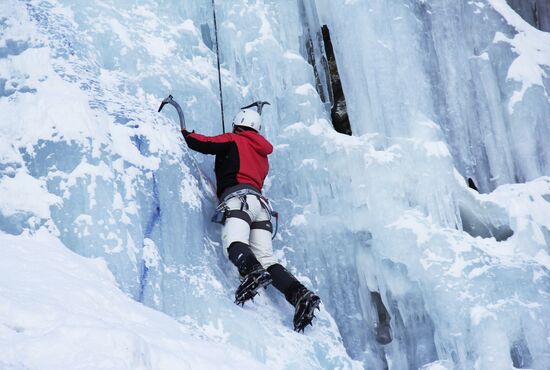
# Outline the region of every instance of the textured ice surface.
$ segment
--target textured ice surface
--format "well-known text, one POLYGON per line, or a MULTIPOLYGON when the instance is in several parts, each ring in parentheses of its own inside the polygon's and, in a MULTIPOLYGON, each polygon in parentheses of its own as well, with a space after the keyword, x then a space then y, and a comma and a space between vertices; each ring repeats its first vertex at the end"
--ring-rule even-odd
MULTIPOLYGON (((273 103, 264 112, 264 134, 275 146, 265 190, 283 217, 274 245, 277 256, 310 287, 320 293, 324 306, 314 326, 301 335, 291 332, 292 309, 272 287, 242 310, 231 302, 238 275, 220 251, 218 229, 208 221, 215 206, 212 169, 213 159, 187 151, 178 132, 176 112, 156 113, 160 100, 170 92, 183 105, 189 127, 207 135, 221 133, 211 2, 99 1, 7 1, 0 3, 0 230, 13 235, 47 231, 79 255, 104 259, 122 291, 135 300, 172 316, 187 330, 212 341, 236 347, 270 368, 351 368, 361 362, 365 368, 486 369, 530 368, 545 369, 550 360, 550 275, 550 174, 548 76, 549 35, 530 27, 501 0, 469 2, 445 0, 419 1, 216 1, 226 120, 244 104, 260 99, 273 103), (316 81, 303 44, 304 32, 326 22, 329 26, 355 137, 337 134, 327 120, 327 107, 316 91, 316 81), (375 314, 369 291, 379 291, 392 319, 393 343, 381 347, 374 339, 375 314), (484 195, 467 189, 463 176, 473 177, 484 195)), ((20 251, 1 255, 16 266, 17 256, 39 240, 9 237, 20 251)), ((24 304, 13 292, 2 297, 10 304, 24 304)), ((93 369, 112 354, 99 350, 93 369)), ((88 302, 77 295, 66 295, 77 307, 88 302)), ((16 326, 17 322, 4 311, 2 324, 16 326)), ((30 349, 24 341, 12 356, 30 349)), ((141 352, 154 351, 146 342, 141 352)), ((143 368, 160 368, 151 362, 143 368)))
POLYGON ((362 133, 375 131, 387 136, 411 136, 416 122, 415 116, 420 113, 430 118, 441 127, 457 168, 464 176, 474 178, 483 192, 491 191, 498 185, 513 182, 522 182, 550 173, 550 155, 545 142, 550 135, 548 121, 550 115, 548 67, 550 56, 550 35, 533 28, 512 11, 505 0, 471 1, 438 0, 434 1, 395 1, 390 4, 384 1, 348 1, 348 6, 341 6, 339 2, 319 0, 320 13, 333 32, 333 42, 347 99, 354 132, 362 133))
POLYGON ((507 3, 524 19, 533 26, 543 31, 550 32, 550 3, 545 0, 507 0, 507 3))

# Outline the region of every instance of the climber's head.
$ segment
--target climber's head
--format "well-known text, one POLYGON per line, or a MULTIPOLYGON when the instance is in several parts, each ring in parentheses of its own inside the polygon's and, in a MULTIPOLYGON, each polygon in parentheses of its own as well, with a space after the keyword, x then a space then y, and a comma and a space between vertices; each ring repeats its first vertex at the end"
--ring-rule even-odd
POLYGON ((241 109, 234 118, 233 123, 233 131, 240 128, 249 129, 259 132, 261 128, 262 121, 261 117, 259 113, 253 110, 249 109, 241 109))

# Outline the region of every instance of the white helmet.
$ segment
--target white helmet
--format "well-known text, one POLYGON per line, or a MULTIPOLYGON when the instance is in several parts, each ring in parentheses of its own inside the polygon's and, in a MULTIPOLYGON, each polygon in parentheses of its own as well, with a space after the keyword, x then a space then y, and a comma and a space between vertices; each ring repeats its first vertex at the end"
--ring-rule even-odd
POLYGON ((236 126, 240 126, 247 127, 251 128, 256 131, 259 132, 261 128, 262 121, 261 117, 259 113, 253 110, 249 109, 243 109, 238 112, 233 121, 233 128, 236 126))

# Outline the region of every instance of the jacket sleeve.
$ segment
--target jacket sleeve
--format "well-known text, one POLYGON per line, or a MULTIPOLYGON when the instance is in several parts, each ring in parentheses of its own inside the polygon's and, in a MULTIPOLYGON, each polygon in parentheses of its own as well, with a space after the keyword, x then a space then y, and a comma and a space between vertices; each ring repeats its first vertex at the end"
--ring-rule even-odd
POLYGON ((187 144, 190 149, 197 151, 204 154, 214 154, 212 155, 222 154, 229 150, 230 146, 233 141, 231 135, 227 133, 225 134, 214 136, 207 136, 184 130, 181 131, 187 144))

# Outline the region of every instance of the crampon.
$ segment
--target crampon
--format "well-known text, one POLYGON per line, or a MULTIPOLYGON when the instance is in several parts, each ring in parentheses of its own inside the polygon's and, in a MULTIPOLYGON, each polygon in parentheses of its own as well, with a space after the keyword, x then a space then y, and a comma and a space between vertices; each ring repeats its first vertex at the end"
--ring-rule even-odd
POLYGON ((294 330, 298 332, 304 332, 305 327, 312 324, 312 320, 316 317, 314 314, 315 309, 319 309, 320 302, 320 298, 312 292, 309 291, 300 298, 296 304, 295 309, 295 313, 293 322, 294 324, 294 330))
POLYGON ((260 268, 250 273, 241 279, 241 283, 237 289, 235 293, 235 303, 238 305, 244 306, 244 303, 249 300, 254 298, 258 294, 258 290, 263 287, 266 288, 272 281, 271 277, 267 271, 262 268, 260 268))

